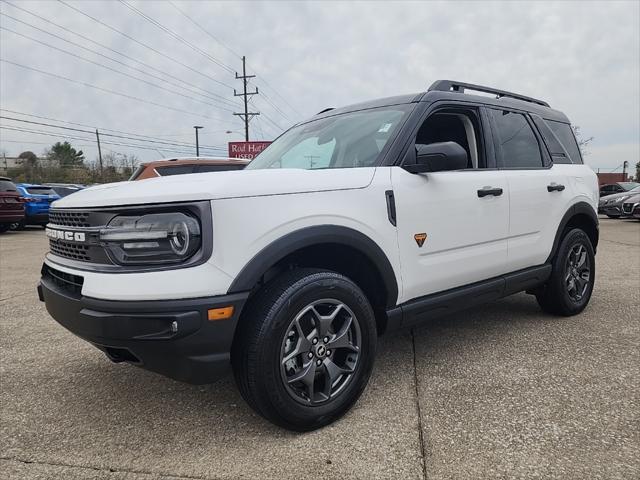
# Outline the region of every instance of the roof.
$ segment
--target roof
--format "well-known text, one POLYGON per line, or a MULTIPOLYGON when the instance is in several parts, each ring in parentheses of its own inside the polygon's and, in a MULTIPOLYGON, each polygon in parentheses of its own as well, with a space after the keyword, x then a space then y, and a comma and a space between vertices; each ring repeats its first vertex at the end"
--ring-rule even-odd
POLYGON ((313 119, 354 111, 378 107, 421 102, 431 102, 439 100, 445 100, 454 101, 467 100, 484 105, 515 109, 525 111, 539 115, 543 118, 568 123, 569 121, 565 114, 550 107, 545 101, 495 88, 448 80, 437 80, 425 92, 376 99, 335 109, 326 109, 317 114, 313 119), (486 96, 486 94, 495 95, 495 97, 486 96), (473 91, 481 94, 468 93, 473 91))

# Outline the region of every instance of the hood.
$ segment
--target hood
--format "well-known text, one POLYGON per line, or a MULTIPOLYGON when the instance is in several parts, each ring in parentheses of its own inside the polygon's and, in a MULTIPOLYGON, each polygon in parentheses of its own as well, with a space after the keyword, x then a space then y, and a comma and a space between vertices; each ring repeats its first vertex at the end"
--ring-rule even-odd
POLYGON ((376 168, 366 168, 325 169, 319 170, 284 169, 245 170, 177 175, 99 185, 82 190, 56 201, 52 206, 56 208, 76 208, 131 205, 172 202, 179 202, 272 195, 276 195, 363 188, 370 185, 376 168))

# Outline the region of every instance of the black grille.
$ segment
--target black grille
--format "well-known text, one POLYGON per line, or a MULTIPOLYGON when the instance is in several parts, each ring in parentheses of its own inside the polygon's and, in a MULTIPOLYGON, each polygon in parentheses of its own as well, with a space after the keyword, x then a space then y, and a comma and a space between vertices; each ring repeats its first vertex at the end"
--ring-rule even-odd
POLYGON ((74 260, 89 261, 90 259, 88 246, 69 243, 64 243, 49 239, 50 251, 54 254, 62 257, 74 259, 74 260))
POLYGON ((81 295, 81 292, 83 284, 83 277, 77 275, 69 274, 53 268, 44 263, 41 271, 43 279, 50 281, 58 287, 77 296, 81 295))
POLYGON ((86 212, 76 212, 70 211, 68 212, 51 210, 49 213, 49 222, 57 225, 75 227, 89 227, 90 225, 88 221, 89 214, 86 212))
POLYGON ((633 209, 633 205, 635 204, 629 203, 624 203, 622 207, 622 211, 626 214, 631 214, 633 209))

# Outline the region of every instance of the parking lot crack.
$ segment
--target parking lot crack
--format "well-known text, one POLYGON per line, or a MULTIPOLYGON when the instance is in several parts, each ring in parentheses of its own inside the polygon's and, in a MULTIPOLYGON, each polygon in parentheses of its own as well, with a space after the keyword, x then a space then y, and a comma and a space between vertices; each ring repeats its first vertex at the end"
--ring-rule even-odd
POLYGON ((185 480, 217 480, 213 477, 209 477, 194 475, 183 475, 143 470, 128 469, 111 467, 98 467, 82 465, 77 465, 60 462, 50 462, 22 459, 24 458, 10 457, 0 457, 0 460, 7 461, 11 461, 28 465, 31 464, 56 467, 71 468, 103 472, 132 474, 141 475, 147 475, 154 478, 159 477, 164 479, 185 480))
POLYGON ((418 384, 418 382, 416 352, 415 335, 414 329, 412 327, 411 332, 413 360, 413 368, 414 384, 416 408, 418 424, 418 432, 420 448, 422 468, 423 478, 425 480, 427 479, 426 454, 425 441, 424 441, 422 417, 420 403, 420 398, 418 384))

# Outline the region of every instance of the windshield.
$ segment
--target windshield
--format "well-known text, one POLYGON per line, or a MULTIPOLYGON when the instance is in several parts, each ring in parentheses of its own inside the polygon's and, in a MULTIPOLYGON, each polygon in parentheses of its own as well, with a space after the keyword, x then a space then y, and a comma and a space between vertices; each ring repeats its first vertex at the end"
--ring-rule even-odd
POLYGON ((28 194, 37 195, 56 195, 56 192, 50 187, 41 187, 31 186, 29 187, 25 187, 25 189, 28 194))
POLYGON ((315 169, 369 167, 376 165, 380 153, 403 119, 412 106, 408 105, 398 105, 341 114, 316 120, 294 127, 285 133, 264 150, 245 169, 284 168, 315 169))
POLYGON ((620 182, 618 183, 624 190, 629 191, 633 190, 637 187, 640 186, 640 183, 632 182, 620 182))

